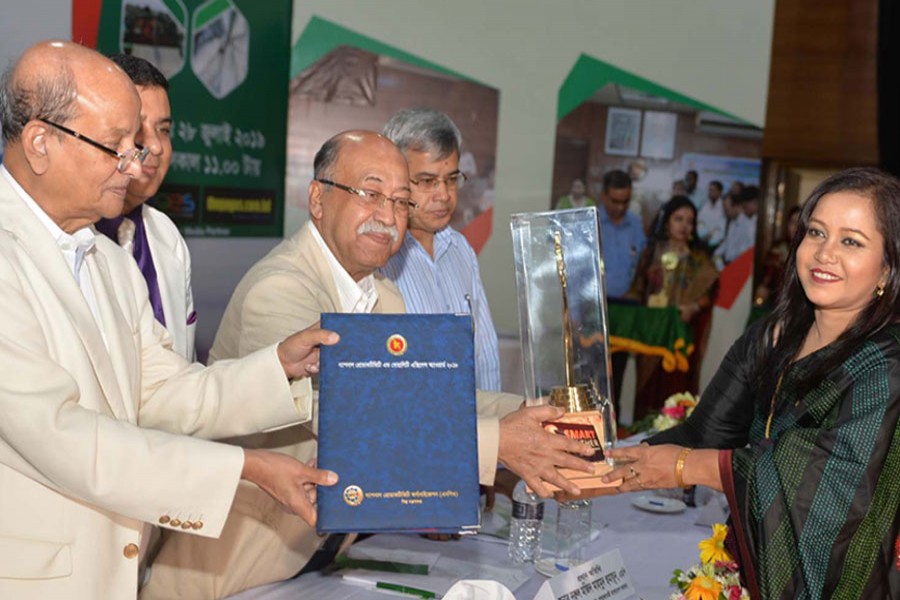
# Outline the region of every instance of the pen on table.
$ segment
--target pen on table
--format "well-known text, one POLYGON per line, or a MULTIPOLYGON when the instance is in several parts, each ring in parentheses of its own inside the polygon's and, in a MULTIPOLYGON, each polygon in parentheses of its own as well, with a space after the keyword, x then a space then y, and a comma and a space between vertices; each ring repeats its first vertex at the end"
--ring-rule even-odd
POLYGON ((665 506, 665 503, 660 501, 653 500, 649 500, 648 502, 650 505, 657 506, 661 506, 659 507, 665 506))
POLYGON ((380 589, 418 597, 427 599, 438 598, 437 594, 430 591, 403 585, 389 583, 385 582, 375 581, 344 575, 343 579, 350 583, 357 584, 371 588, 380 589))

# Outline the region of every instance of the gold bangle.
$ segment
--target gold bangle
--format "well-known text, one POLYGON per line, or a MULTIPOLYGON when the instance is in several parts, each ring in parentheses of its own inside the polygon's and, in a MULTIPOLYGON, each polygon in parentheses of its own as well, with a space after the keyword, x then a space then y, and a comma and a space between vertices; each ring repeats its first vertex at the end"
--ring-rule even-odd
POLYGON ((693 448, 683 448, 678 457, 675 466, 675 478, 677 487, 682 488, 688 487, 684 484, 683 474, 686 458, 693 448))

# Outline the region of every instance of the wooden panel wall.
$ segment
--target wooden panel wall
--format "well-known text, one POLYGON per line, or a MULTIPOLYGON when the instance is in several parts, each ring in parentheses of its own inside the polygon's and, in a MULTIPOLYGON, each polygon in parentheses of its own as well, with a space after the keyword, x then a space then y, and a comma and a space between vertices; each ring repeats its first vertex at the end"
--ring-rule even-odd
POLYGON ((768 101, 762 155, 768 159, 792 161, 807 164, 828 164, 836 166, 873 165, 878 163, 876 54, 877 46, 878 0, 778 0, 776 4, 768 101))

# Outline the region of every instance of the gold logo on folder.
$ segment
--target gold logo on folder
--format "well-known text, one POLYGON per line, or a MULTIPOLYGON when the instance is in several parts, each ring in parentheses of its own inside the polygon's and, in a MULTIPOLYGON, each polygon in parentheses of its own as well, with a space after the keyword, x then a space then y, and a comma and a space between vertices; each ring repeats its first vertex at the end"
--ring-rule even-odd
POLYGON ((343 490, 343 498, 346 504, 356 507, 362 503, 364 496, 362 489, 358 486, 354 485, 350 485, 343 490))
POLYGON ((400 356, 406 353, 408 346, 406 339, 401 334, 393 334, 388 339, 386 345, 389 352, 395 356, 400 356))

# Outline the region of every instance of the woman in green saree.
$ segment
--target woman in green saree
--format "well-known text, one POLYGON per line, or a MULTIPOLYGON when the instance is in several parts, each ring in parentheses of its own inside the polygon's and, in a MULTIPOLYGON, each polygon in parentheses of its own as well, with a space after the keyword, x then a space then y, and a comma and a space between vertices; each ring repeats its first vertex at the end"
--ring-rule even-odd
POLYGON ((614 458, 633 462, 616 468, 608 478, 624 477, 620 492, 701 484, 725 491, 731 508, 733 529, 744 581, 754 598, 900 598, 900 342, 900 181, 873 169, 851 169, 832 176, 817 187, 803 208, 786 267, 786 280, 771 315, 736 342, 693 415, 681 426, 652 438, 649 445, 610 451, 614 458))
POLYGON ((660 356, 638 355, 636 363, 636 387, 633 416, 637 420, 661 408, 664 400, 672 394, 687 391, 697 393, 699 386, 699 375, 711 323, 712 308, 718 282, 718 273, 706 249, 700 247, 694 236, 697 212, 691 200, 685 196, 675 196, 661 208, 650 241, 639 261, 628 296, 651 308, 677 307, 682 320, 691 330, 694 348, 689 357, 687 372, 668 372, 663 368, 660 356))

